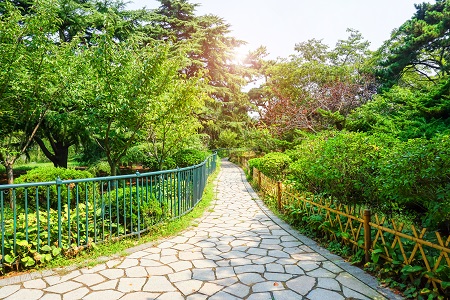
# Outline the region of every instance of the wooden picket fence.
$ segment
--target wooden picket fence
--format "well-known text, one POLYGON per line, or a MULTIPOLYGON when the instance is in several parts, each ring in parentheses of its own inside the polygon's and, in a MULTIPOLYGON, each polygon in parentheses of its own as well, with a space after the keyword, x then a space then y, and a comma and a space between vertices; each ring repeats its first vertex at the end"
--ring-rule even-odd
POLYGON ((300 194, 291 187, 283 184, 264 175, 257 169, 253 167, 252 174, 253 182, 264 196, 276 200, 278 210, 283 213, 292 213, 292 207, 304 216, 322 215, 321 228, 331 240, 335 240, 352 246, 354 251, 359 248, 364 250, 366 263, 374 257, 379 257, 389 262, 394 266, 400 267, 402 273, 413 281, 422 277, 424 281, 432 284, 433 288, 444 290, 450 285, 450 266, 449 249, 450 237, 444 237, 438 232, 427 232, 427 228, 419 228, 413 225, 400 222, 373 214, 367 209, 339 204, 331 200, 318 197, 306 197, 300 194))

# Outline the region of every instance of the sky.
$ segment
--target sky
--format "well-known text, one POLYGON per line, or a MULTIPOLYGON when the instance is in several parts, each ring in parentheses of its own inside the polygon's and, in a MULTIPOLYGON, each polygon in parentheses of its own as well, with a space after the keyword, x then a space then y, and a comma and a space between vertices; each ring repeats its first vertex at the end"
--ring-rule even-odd
MULTIPOLYGON (((201 4, 196 10, 197 15, 213 14, 222 17, 231 27, 231 35, 248 43, 237 51, 242 56, 250 50, 254 50, 260 46, 266 46, 269 53, 269 58, 286 57, 295 53, 294 48, 296 43, 304 42, 313 38, 321 40, 326 44, 333 48, 338 40, 348 38, 347 27, 360 31, 365 39, 371 42, 370 50, 375 50, 382 45, 383 41, 389 39, 391 32, 413 16, 415 12, 414 4, 424 2, 419 0, 192 0, 188 2, 201 4)), ((151 9, 157 8, 160 4, 157 0, 136 0, 128 5, 128 9, 135 9, 145 7, 151 9)))

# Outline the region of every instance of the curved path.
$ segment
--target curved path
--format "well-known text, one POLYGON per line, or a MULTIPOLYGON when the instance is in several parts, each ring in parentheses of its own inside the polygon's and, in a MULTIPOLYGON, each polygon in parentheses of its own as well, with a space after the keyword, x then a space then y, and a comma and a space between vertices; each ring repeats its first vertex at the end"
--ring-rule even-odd
POLYGON ((266 209, 245 179, 243 172, 230 162, 224 161, 216 183, 217 196, 212 208, 197 226, 157 245, 142 245, 131 250, 128 256, 109 260, 92 268, 65 270, 64 274, 51 271, 24 275, 0 280, 0 299, 98 299, 102 300, 127 299, 139 300, 144 299, 172 300, 183 299, 195 300, 200 299, 222 300, 242 299, 257 300, 310 299, 394 299, 398 297, 389 291, 378 287, 376 280, 359 269, 351 266, 338 257, 319 247, 312 241, 300 235, 266 209))

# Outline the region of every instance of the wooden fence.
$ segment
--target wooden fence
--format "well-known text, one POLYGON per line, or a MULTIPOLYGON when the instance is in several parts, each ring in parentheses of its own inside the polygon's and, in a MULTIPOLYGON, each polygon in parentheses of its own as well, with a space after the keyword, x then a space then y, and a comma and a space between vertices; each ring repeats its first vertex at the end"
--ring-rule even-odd
POLYGON ((365 255, 366 263, 372 259, 377 260, 381 257, 399 270, 403 276, 408 276, 413 281, 421 278, 436 288, 444 290, 450 285, 450 266, 449 249, 450 237, 444 237, 438 232, 427 232, 427 228, 419 228, 410 224, 406 224, 374 214, 368 209, 361 207, 352 207, 336 203, 330 199, 325 199, 318 197, 307 197, 297 192, 291 186, 287 186, 262 174, 258 169, 254 168, 252 174, 253 182, 266 197, 276 200, 276 206, 281 213, 297 214, 308 217, 315 216, 317 229, 325 233, 329 239, 338 241, 352 246, 353 250, 362 249, 365 255))

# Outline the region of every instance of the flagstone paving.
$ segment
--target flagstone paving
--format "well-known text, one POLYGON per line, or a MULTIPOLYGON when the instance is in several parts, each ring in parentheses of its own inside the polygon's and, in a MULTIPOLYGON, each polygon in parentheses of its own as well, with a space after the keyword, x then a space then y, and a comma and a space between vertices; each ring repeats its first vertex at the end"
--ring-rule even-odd
POLYGON ((64 269, 64 273, 52 271, 38 272, 0 280, 0 299, 14 300, 51 299, 65 300, 74 299, 129 300, 152 299, 225 300, 240 299, 259 300, 310 299, 326 300, 353 299, 402 299, 390 291, 379 287, 376 280, 361 270, 346 263, 342 259, 317 246, 313 241, 299 234, 265 208, 245 179, 243 172, 230 162, 224 160, 216 184, 217 196, 212 208, 196 226, 176 237, 164 240, 157 244, 147 244, 131 249, 127 257, 111 258, 92 268, 74 269, 64 269))

